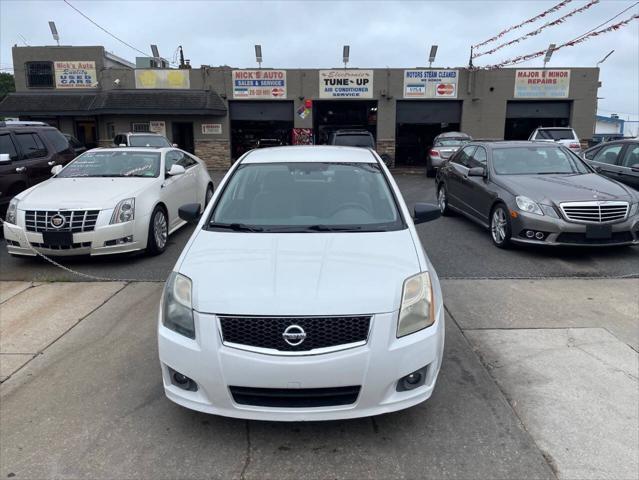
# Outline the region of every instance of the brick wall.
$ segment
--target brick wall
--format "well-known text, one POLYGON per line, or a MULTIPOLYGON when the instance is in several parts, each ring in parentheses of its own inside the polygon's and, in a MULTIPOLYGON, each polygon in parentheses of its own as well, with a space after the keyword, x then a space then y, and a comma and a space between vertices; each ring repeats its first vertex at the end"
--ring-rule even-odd
POLYGON ((204 161, 209 169, 226 170, 231 166, 230 143, 228 140, 195 140, 195 155, 204 161))
POLYGON ((381 156, 385 154, 389 157, 387 164, 388 167, 391 168, 395 166, 395 139, 378 139, 376 145, 377 145, 376 152, 381 156))

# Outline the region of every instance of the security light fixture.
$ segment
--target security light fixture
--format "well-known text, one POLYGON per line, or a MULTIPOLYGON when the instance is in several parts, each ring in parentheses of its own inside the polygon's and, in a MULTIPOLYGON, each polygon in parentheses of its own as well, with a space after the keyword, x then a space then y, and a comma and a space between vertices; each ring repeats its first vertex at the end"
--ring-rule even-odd
POLYGON ((255 45, 255 51, 256 61, 258 64, 259 68, 261 68, 261 66, 263 59, 262 54, 262 50, 261 45, 255 45))
POLYGON ((544 68, 546 68, 546 64, 550 61, 552 55, 556 47, 556 44, 550 44, 546 52, 544 59, 544 68))
POLYGON ((435 60, 438 48, 438 46, 436 45, 432 45, 430 49, 429 58, 429 68, 431 68, 432 64, 435 60))
POLYGON ((150 45, 153 57, 157 59, 158 58, 160 57, 159 51, 157 45, 153 44, 150 45))
POLYGON ((343 61, 345 69, 347 68, 347 65, 349 61, 350 46, 348 45, 344 45, 343 48, 343 61))
POLYGON ((58 46, 59 46, 59 35, 54 21, 49 21, 48 23, 54 40, 56 41, 58 46))

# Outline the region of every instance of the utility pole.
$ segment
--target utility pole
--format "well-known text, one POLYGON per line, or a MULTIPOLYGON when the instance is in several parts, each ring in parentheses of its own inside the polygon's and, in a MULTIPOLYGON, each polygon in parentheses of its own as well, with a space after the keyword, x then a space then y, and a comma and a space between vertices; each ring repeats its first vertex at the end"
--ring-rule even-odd
POLYGON ((469 63, 468 67, 469 69, 473 69, 474 68, 473 63, 473 46, 471 46, 470 51, 469 63))
POLYGON ((180 60, 179 68, 182 69, 183 69, 187 68, 185 64, 183 50, 181 45, 177 48, 179 48, 180 60))

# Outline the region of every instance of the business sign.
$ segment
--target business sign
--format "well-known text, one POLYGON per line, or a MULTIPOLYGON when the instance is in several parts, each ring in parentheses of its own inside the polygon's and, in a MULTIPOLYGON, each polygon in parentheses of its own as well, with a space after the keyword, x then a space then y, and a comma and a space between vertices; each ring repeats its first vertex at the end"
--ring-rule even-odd
POLYGON ((95 61, 56 61, 54 64, 56 88, 61 89, 84 89, 97 87, 97 81, 95 61))
POLYGON ((319 70, 319 98, 373 98, 373 70, 319 70))
POLYGON ((514 93, 514 98, 539 98, 543 99, 552 98, 568 98, 569 94, 570 76, 570 70, 548 70, 533 69, 529 70, 516 70, 514 93))
POLYGON ((162 134, 160 135, 166 136, 166 126, 164 121, 150 121, 149 124, 149 131, 155 133, 162 134))
POLYGON ((217 135, 222 134, 222 124, 201 124, 202 134, 208 135, 217 134, 217 135))
POLYGON ((190 84, 189 69, 135 69, 135 81, 137 89, 190 89, 190 84))
POLYGON ((458 82, 459 74, 458 70, 443 70, 424 69, 420 70, 404 70, 404 98, 430 99, 435 98, 457 98, 458 82))
POLYGON ((285 99, 287 91, 286 82, 286 70, 235 70, 232 72, 233 78, 233 99, 285 99))

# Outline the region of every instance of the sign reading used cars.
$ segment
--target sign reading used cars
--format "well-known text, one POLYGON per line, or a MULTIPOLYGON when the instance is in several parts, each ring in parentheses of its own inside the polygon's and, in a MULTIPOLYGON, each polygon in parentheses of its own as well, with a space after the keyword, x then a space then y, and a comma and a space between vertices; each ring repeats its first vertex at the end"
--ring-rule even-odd
POLYGON ((373 70, 319 70, 319 98, 373 98, 373 70))
POLYGON ((286 70, 233 70, 233 99, 286 99, 286 70))
POLYGON ((457 98, 458 76, 459 78, 458 70, 444 70, 423 69, 419 70, 404 70, 404 98, 457 98))
POLYGON ((61 89, 69 89, 96 88, 97 77, 96 76, 96 69, 94 61, 55 61, 54 66, 55 72, 56 88, 61 89))
POLYGON ((552 70, 531 69, 527 70, 516 70, 515 77, 514 98, 568 98, 569 94, 570 78, 570 70, 552 70))

